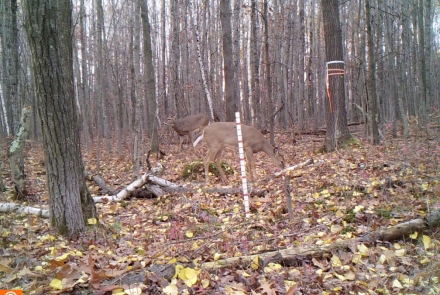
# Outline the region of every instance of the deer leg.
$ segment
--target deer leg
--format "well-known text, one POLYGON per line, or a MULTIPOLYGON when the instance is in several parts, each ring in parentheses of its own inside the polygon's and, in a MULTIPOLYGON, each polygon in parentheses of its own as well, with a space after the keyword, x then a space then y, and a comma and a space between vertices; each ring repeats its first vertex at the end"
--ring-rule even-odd
POLYGON ((191 131, 188 133, 189 141, 189 145, 193 146, 194 151, 195 149, 195 147, 193 145, 193 131, 191 131))
POLYGON ((184 136, 180 136, 179 134, 180 149, 183 150, 183 144, 184 136))
POLYGON ((247 162, 246 165, 248 169, 250 176, 250 178, 251 180, 256 179, 255 174, 255 160, 253 154, 253 150, 248 148, 248 149, 245 150, 245 154, 247 162))
POLYGON ((221 148, 216 154, 214 158, 215 164, 219 172, 222 179, 222 181, 226 182, 227 180, 226 176, 222 168, 221 167, 221 163, 220 163, 223 152, 223 148, 221 148))
POLYGON ((209 175, 209 165, 210 163, 214 158, 217 152, 217 150, 215 150, 209 149, 203 161, 204 162, 205 180, 206 184, 208 183, 209 175))

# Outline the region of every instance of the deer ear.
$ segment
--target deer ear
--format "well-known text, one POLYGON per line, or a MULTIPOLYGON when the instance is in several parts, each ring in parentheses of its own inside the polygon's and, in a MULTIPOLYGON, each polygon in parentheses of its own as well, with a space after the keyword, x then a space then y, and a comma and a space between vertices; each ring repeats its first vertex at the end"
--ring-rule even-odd
POLYGON ((276 145, 273 149, 274 154, 277 155, 279 154, 279 149, 276 145))

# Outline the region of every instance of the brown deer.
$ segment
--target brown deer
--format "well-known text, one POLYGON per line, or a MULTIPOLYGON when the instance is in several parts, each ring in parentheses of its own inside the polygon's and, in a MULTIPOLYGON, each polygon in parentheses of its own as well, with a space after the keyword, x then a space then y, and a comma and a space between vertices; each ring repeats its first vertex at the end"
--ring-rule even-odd
MULTIPOLYGON (((223 151, 226 146, 238 148, 238 141, 236 123, 232 122, 219 122, 208 125, 201 134, 194 143, 194 148, 202 138, 203 138, 208 146, 208 151, 203 161, 204 162, 205 180, 208 184, 209 170, 209 162, 214 161, 223 181, 226 182, 226 176, 220 165, 220 161, 223 151)), ((247 166, 251 179, 255 179, 255 162, 253 154, 262 151, 267 154, 280 169, 284 168, 284 161, 282 155, 278 154, 278 149, 273 147, 269 141, 265 138, 261 132, 254 127, 242 124, 243 147, 247 162, 247 166)))
POLYGON ((175 117, 169 117, 164 124, 169 125, 176 131, 179 136, 180 140, 180 147, 183 151, 183 140, 185 135, 189 136, 190 143, 193 143, 193 132, 197 130, 201 133, 205 127, 209 124, 209 116, 202 114, 197 114, 199 115, 194 115, 175 120, 175 117))

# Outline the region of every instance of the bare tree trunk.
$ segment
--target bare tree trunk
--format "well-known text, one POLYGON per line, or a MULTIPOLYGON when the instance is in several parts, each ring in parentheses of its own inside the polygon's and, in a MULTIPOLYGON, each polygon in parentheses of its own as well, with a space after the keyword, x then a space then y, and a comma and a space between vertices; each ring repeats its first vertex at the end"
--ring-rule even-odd
POLYGON ((172 99, 177 116, 180 117, 183 115, 183 94, 179 77, 181 67, 180 54, 180 16, 179 1, 170 1, 171 9, 171 43, 170 64, 169 68, 170 74, 170 98, 172 99))
POLYGON ((304 84, 304 80, 305 60, 304 62, 305 54, 305 4, 305 0, 298 1, 299 23, 299 35, 297 49, 297 67, 296 71, 297 75, 296 79, 297 79, 296 87, 297 91, 296 95, 297 99, 296 100, 298 105, 297 108, 297 113, 299 124, 299 129, 304 131, 305 117, 305 113, 304 109, 305 107, 304 84))
POLYGON ((258 43, 258 38, 257 15, 258 14, 257 7, 257 0, 251 0, 251 25, 250 48, 251 52, 250 57, 250 63, 251 67, 249 68, 251 80, 251 90, 251 110, 253 111, 252 116, 252 123, 260 128, 261 120, 261 114, 260 91, 259 68, 260 58, 259 54, 258 43))
MULTIPOLYGON (((167 83, 166 74, 167 70, 166 65, 166 48, 167 42, 166 44, 167 39, 166 18, 166 2, 162 1, 161 19, 162 23, 161 22, 162 27, 161 34, 161 53, 162 65, 161 67, 162 77, 161 83, 162 81, 162 94, 164 106, 163 107, 163 111, 165 114, 169 114, 170 110, 168 94, 167 87, 167 83)), ((174 2, 178 2, 176 1, 171 1, 174 2)))
POLYGON ((210 116, 211 120, 214 120, 216 116, 215 117, 213 106, 213 104, 210 93, 207 83, 205 75, 205 69, 201 55, 200 42, 199 34, 197 24, 195 18, 195 11, 191 8, 193 4, 190 1, 189 10, 190 17, 192 20, 192 24, 195 36, 197 55, 201 77, 205 94, 207 101, 210 113, 210 116))
POLYGON ((159 152, 158 128, 157 113, 156 87, 154 66, 153 61, 153 55, 151 41, 150 25, 148 11, 148 0, 139 0, 141 9, 142 30, 143 34, 143 47, 145 70, 146 81, 144 90, 146 95, 148 108, 148 131, 150 138, 150 152, 159 152))
POLYGON ((377 104, 376 85, 376 74, 375 69, 376 65, 375 54, 374 52, 375 48, 373 39, 373 35, 371 27, 371 19, 370 0, 365 0, 367 29, 367 60, 368 64, 367 83, 368 105, 369 122, 370 134, 371 138, 370 139, 371 143, 375 145, 379 143, 378 120, 377 104))
POLYGON ((233 50, 232 45, 231 13, 231 5, 230 0, 220 0, 220 15, 222 27, 222 37, 223 53, 224 75, 225 75, 224 82, 225 95, 226 111, 226 121, 234 121, 235 117, 235 113, 237 110, 236 99, 234 94, 235 90, 234 75, 233 50))
MULTIPOLYGON (((418 65, 420 81, 420 99, 419 103, 420 107, 420 122, 425 126, 428 122, 428 117, 427 115, 429 86, 427 74, 428 74, 428 67, 426 62, 427 56, 425 38, 426 33, 425 30, 426 26, 424 24, 426 20, 425 8, 423 0, 419 0, 418 5, 418 30, 419 44, 418 42, 419 62, 420 64, 418 65)), ((428 2, 431 0, 424 0, 428 2)))
POLYGON ((8 152, 8 156, 9 164, 11 172, 11 178, 14 184, 15 192, 16 199, 21 200, 25 200, 28 194, 26 186, 26 178, 24 166, 24 148, 25 142, 27 138, 29 129, 30 121, 31 107, 25 107, 22 111, 21 120, 20 124, 19 129, 14 140, 10 145, 8 152))
POLYGON ((32 69, 34 74, 43 139, 43 146, 45 153, 45 163, 48 186, 51 225, 60 233, 70 236, 75 235, 83 231, 89 218, 97 218, 96 209, 86 184, 84 176, 84 168, 81 153, 79 125, 73 85, 72 36, 73 30, 71 4, 70 0, 28 0, 23 2, 24 22, 32 55, 32 69))
POLYGON ((2 77, 2 93, 6 104, 7 124, 8 133, 15 135, 18 131, 20 122, 21 100, 18 91, 19 57, 18 34, 18 30, 17 13, 18 9, 17 4, 17 0, 5 0, 1 2, 2 8, 2 57, 3 70, 2 77))
POLYGON ((83 136, 87 150, 89 150, 91 145, 92 132, 91 129, 92 129, 90 115, 90 97, 88 81, 89 72, 88 65, 87 39, 86 32, 86 27, 85 20, 86 16, 85 5, 84 0, 81 0, 80 5, 80 15, 79 19, 80 23, 81 57, 81 80, 79 84, 79 97, 81 108, 82 108, 81 113, 82 115, 81 120, 83 128, 83 136))
POLYGON ((134 118, 133 126, 134 130, 133 147, 133 178, 139 178, 140 162, 141 147, 142 145, 141 140, 142 136, 141 135, 142 129, 141 125, 142 117, 143 112, 141 110, 143 109, 142 90, 142 80, 140 64, 140 49, 141 45, 140 36, 141 23, 140 16, 140 5, 136 2, 134 5, 134 27, 133 62, 134 74, 136 82, 134 86, 134 93, 132 91, 132 98, 134 94, 134 118))
MULTIPOLYGON (((240 45, 241 39, 240 24, 241 18, 240 14, 241 8, 241 0, 235 0, 233 7, 233 15, 232 20, 233 34, 232 39, 233 44, 234 74, 234 84, 235 82, 234 97, 236 102, 236 106, 237 110, 243 112, 241 100, 243 91, 242 92, 241 86, 243 83, 241 73, 241 67, 242 55, 240 54, 242 49, 240 45)), ((242 118, 245 118, 244 114, 242 112, 242 118)))
POLYGON ((263 10, 264 32, 264 48, 263 52, 264 56, 265 70, 266 74, 265 79, 267 91, 267 114, 266 116, 269 121, 270 139, 271 144, 275 147, 274 130, 274 124, 275 118, 274 109, 275 111, 274 101, 272 95, 271 67, 271 63, 269 53, 269 22, 268 5, 268 1, 264 0, 263 5, 263 10))
MULTIPOLYGON (((334 75, 332 76, 328 76, 328 96, 325 103, 326 109, 326 121, 327 125, 325 146, 327 151, 332 151, 336 149, 338 143, 347 139, 351 136, 348 128, 346 116, 345 101, 344 75, 334 75)), ((321 4, 323 17, 324 27, 325 44, 326 58, 327 62, 336 61, 343 61, 342 38, 339 15, 338 0, 321 0, 321 4)), ((328 68, 332 68, 331 64, 328 68)))

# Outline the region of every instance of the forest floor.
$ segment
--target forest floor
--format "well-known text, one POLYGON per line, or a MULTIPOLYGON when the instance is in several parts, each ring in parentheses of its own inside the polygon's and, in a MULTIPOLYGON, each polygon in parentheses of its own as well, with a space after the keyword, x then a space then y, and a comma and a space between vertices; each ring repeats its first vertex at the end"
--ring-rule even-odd
MULTIPOLYGON (((426 215, 431 210, 440 208, 440 132, 434 129, 428 139, 425 132, 413 132, 410 139, 392 138, 386 131, 381 145, 372 146, 359 137, 357 142, 331 153, 321 153, 325 137, 316 135, 294 136, 289 133, 276 133, 276 139, 288 167, 312 158, 315 163, 291 171, 289 175, 275 177, 274 172, 279 171, 265 154, 257 154, 256 161, 258 179, 250 183, 251 191, 264 191, 263 195, 250 197, 250 217, 245 217, 242 194, 204 193, 203 172, 196 180, 185 180, 180 177, 185 164, 202 158, 206 151, 206 144, 199 145, 196 151, 186 144, 184 152, 179 149, 177 134, 169 138, 162 137, 161 148, 167 155, 162 159, 153 158, 153 166, 162 164, 165 168, 159 177, 194 190, 188 193, 173 193, 157 198, 131 198, 118 202, 97 203, 100 225, 89 226, 88 232, 73 240, 57 235, 50 229, 49 220, 28 214, 0 213, 0 289, 20 288, 27 294, 316 294, 440 294, 440 237, 438 232, 419 232, 392 242, 378 241, 354 244, 349 248, 342 248, 309 256, 297 255, 288 261, 263 263, 255 257, 251 262, 208 269, 201 266, 206 262, 224 261, 229 258, 288 249, 315 247, 350 240, 381 228, 385 228, 426 215), (179 272, 175 278, 167 280, 151 270, 160 265, 174 265, 179 272), (123 277, 143 272, 144 276, 140 284, 128 283, 123 277), (292 198, 293 217, 289 217, 286 201, 287 190, 292 198)), ((96 145, 83 153, 86 170, 100 175, 109 187, 120 190, 133 181, 129 147, 124 147, 120 154, 115 144, 111 154, 102 143, 98 170, 96 145)), ((27 143, 25 165, 29 194, 27 206, 47 208, 48 196, 46 185, 43 150, 40 144, 31 141, 27 143)), ((236 172, 228 176, 229 184, 224 184, 214 176, 210 177, 210 188, 242 188, 236 153, 229 150, 223 158, 236 172)), ((0 194, 0 202, 12 202, 12 188, 7 167, 6 142, 0 142, 3 178, 8 190, 0 194)), ((93 181, 87 181, 93 197, 100 194, 98 186, 93 181)))

